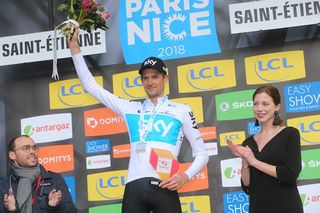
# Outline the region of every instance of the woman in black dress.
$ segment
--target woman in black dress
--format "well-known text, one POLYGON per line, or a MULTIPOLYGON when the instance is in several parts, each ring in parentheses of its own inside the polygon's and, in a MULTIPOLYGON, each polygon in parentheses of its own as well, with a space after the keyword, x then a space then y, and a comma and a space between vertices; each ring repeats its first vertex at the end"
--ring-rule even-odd
POLYGON ((254 110, 256 121, 256 125, 261 125, 261 132, 246 139, 241 146, 236 146, 230 141, 228 142, 234 154, 242 158, 241 183, 243 190, 250 196, 249 213, 282 213, 286 212, 295 213, 303 213, 303 208, 296 182, 301 170, 301 160, 300 137, 299 132, 296 128, 283 126, 282 121, 278 114, 280 107, 280 95, 277 88, 270 86, 261 86, 253 93, 254 110))

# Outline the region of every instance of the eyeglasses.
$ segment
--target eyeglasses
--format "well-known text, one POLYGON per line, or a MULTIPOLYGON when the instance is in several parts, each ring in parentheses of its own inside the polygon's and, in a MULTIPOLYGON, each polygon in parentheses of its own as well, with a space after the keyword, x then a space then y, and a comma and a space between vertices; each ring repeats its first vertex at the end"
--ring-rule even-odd
POLYGON ((38 152, 39 151, 39 147, 36 145, 32 146, 28 145, 24 145, 26 146, 23 146, 19 148, 15 149, 16 150, 22 150, 24 152, 30 152, 32 149, 34 152, 38 152))

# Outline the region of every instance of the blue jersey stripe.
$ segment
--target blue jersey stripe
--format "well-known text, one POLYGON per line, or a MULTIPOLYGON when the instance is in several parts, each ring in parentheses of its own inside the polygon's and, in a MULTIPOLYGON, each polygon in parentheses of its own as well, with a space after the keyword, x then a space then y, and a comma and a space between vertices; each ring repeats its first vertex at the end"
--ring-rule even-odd
MULTIPOLYGON (((172 145, 176 145, 179 138, 179 132, 182 125, 181 121, 171 116, 161 114, 157 114, 154 119, 151 132, 149 132, 148 137, 147 135, 146 141, 154 141, 159 142, 168 143, 172 145)), ((130 134, 130 137, 131 143, 139 142, 140 140, 139 129, 139 123, 140 115, 136 114, 125 114, 128 125, 128 130, 130 134)), ((146 123, 150 117, 150 115, 146 115, 144 116, 145 120, 145 124, 146 123)))

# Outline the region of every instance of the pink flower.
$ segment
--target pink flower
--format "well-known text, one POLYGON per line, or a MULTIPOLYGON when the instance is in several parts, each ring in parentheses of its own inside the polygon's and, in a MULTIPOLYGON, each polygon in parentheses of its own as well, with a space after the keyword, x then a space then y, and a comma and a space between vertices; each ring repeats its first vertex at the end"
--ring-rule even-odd
POLYGON ((102 20, 105 21, 110 17, 110 13, 107 11, 105 12, 99 12, 99 15, 102 20))
POLYGON ((81 7, 84 9, 88 10, 91 6, 91 0, 82 0, 81 7))
POLYGON ((96 10, 98 9, 98 4, 95 2, 94 1, 93 9, 96 10))
MULTIPOLYGON (((64 0, 64 3, 59 4, 58 8, 61 12, 65 12, 71 19, 75 19, 79 24, 81 29, 86 31, 90 33, 92 31, 97 29, 101 29, 105 30, 109 28, 106 23, 106 19, 110 18, 110 15, 105 6, 98 3, 97 0, 64 0)), ((66 27, 62 30, 62 34, 66 36, 70 36, 70 27, 66 27)))

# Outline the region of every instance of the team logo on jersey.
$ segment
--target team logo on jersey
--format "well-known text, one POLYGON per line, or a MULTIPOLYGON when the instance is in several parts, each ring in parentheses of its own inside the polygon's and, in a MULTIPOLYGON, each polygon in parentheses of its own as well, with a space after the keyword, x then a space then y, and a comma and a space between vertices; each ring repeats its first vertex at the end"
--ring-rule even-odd
MULTIPOLYGON (((152 126, 151 130, 148 134, 146 141, 151 141, 153 137, 154 138, 157 138, 157 141, 170 144, 175 145, 178 139, 180 126, 182 125, 181 121, 171 116, 164 115, 160 114, 159 114, 155 116, 152 126)), ((129 128, 128 127, 130 134, 131 141, 132 143, 139 142, 140 140, 140 133, 137 127, 140 119, 140 115, 134 114, 127 114, 126 117, 129 128)), ((145 115, 144 120, 145 118, 145 124, 150 119, 150 115, 145 115)))
POLYGON ((194 129, 198 129, 198 126, 196 120, 192 111, 190 111, 189 114, 190 117, 192 122, 192 126, 194 129))

